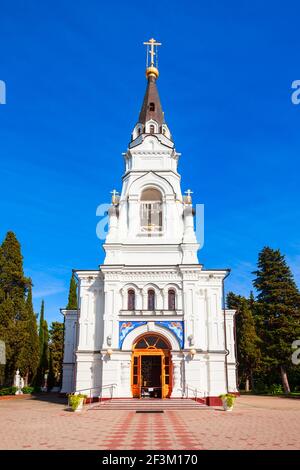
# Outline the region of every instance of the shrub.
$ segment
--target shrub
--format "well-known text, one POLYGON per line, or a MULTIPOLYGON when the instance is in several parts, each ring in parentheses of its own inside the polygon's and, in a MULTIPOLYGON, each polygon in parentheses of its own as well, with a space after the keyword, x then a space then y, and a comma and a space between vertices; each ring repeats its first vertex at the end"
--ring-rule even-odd
POLYGON ((76 394, 78 395, 70 394, 68 397, 69 401, 69 405, 70 405, 73 411, 74 411, 78 408, 80 401, 83 397, 84 400, 87 396, 82 394, 76 394))
POLYGON ((13 395, 14 395, 17 390, 17 387, 13 386, 9 387, 4 387, 0 389, 0 396, 13 395))
POLYGON ((223 394, 219 396, 222 400, 225 400, 226 398, 227 405, 230 409, 233 406, 236 398, 236 396, 232 394, 223 394))
POLYGON ((32 394, 34 390, 34 387, 28 386, 26 386, 22 388, 22 392, 25 394, 32 394))
POLYGON ((268 388, 264 382, 263 380, 258 380, 260 379, 256 380, 254 386, 254 390, 253 388, 254 393, 261 394, 267 393, 268 389, 268 388))
POLYGON ((282 385, 277 384, 273 384, 269 387, 268 392, 268 393, 272 395, 283 394, 283 392, 282 385))

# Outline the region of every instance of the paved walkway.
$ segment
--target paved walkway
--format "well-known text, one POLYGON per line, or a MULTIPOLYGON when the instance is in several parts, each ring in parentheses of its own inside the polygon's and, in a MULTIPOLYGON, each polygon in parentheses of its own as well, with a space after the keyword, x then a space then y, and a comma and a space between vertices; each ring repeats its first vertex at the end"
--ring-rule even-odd
POLYGON ((43 400, 35 398, 0 400, 0 449, 145 449, 149 450, 170 449, 296 449, 300 449, 300 400, 271 397, 244 396, 237 399, 233 412, 225 412, 217 407, 195 410, 168 410, 161 414, 140 414, 126 410, 104 410, 86 408, 80 413, 73 413, 66 410, 66 405, 59 399, 49 402, 46 396, 43 400))

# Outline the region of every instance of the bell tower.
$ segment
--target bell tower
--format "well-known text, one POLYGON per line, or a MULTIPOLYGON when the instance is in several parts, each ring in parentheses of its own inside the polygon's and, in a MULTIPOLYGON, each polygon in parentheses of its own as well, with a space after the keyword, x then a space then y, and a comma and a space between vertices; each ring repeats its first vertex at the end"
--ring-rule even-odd
POLYGON ((180 175, 178 171, 178 163, 180 154, 176 151, 172 136, 165 119, 157 87, 157 80, 159 76, 157 56, 157 49, 162 44, 153 39, 144 43, 147 47, 147 62, 146 73, 147 85, 138 120, 132 131, 131 140, 124 155, 125 171, 123 178, 122 190, 120 195, 113 194, 111 206, 109 210, 109 231, 104 246, 106 254, 104 264, 140 265, 142 264, 161 265, 198 264, 197 253, 199 246, 196 239, 194 228, 192 200, 190 195, 183 197, 180 184, 180 175))

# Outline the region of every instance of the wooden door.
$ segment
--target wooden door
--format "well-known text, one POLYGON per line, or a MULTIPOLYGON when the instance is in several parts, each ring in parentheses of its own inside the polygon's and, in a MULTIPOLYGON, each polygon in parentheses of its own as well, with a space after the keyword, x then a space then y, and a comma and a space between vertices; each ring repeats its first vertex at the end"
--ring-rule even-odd
POLYGON ((171 381, 172 377, 170 356, 171 355, 167 354, 162 356, 162 398, 169 398, 171 394, 171 385, 172 387, 171 381))
POLYGON ((134 355, 133 357, 132 372, 132 389, 133 397, 136 398, 140 398, 141 388, 141 356, 139 355, 134 355))

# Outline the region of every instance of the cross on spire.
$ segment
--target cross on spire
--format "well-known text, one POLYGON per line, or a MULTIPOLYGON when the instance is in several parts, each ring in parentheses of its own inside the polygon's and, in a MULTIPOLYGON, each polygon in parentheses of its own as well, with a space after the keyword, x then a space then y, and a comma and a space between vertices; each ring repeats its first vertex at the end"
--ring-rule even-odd
POLYGON ((111 201, 113 205, 117 204, 119 201, 119 192, 114 189, 113 190, 112 192, 111 190, 112 197, 112 201, 111 201))
POLYGON ((185 191, 185 195, 186 193, 188 197, 191 197, 191 193, 192 194, 194 193, 189 189, 185 191))
POLYGON ((154 67, 155 65, 157 68, 157 57, 156 58, 156 65, 155 62, 155 55, 157 56, 157 51, 157 47, 162 45, 163 44, 158 42, 153 38, 152 38, 147 42, 142 43, 147 46, 147 68, 148 66, 148 53, 149 53, 151 58, 150 63, 150 67, 154 67))
POLYGON ((185 202, 187 204, 192 204, 192 199, 191 194, 193 194, 193 192, 189 189, 185 191, 185 194, 187 194, 185 197, 184 203, 185 202))

